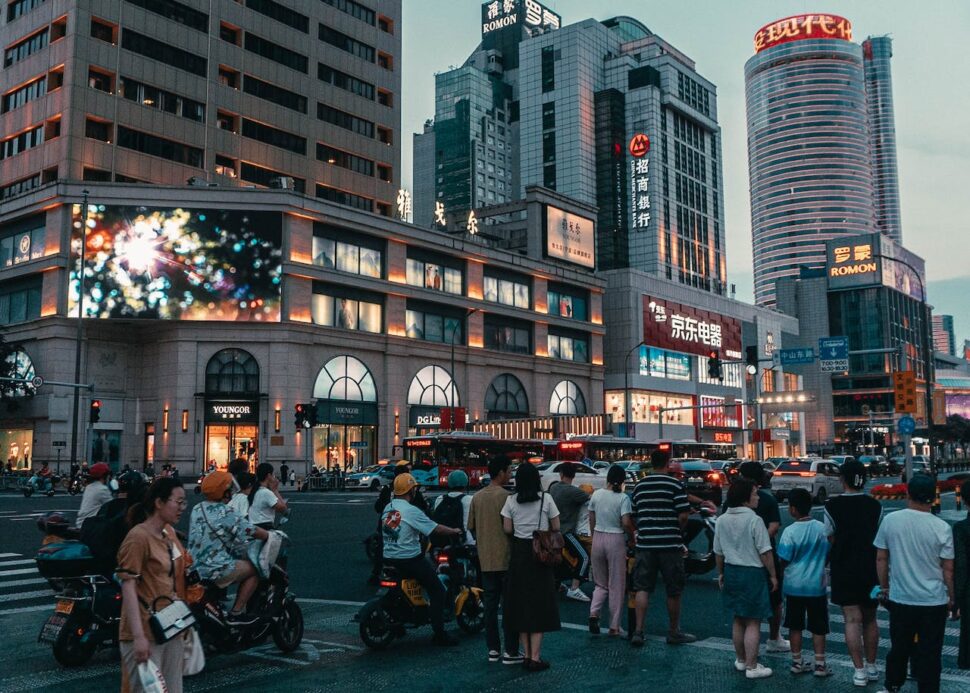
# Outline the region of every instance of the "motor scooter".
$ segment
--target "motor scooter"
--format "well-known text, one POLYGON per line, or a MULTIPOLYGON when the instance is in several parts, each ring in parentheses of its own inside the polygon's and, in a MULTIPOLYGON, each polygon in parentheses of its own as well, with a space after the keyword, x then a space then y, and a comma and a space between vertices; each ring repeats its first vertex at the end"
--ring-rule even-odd
POLYGON ((34 492, 42 493, 46 493, 48 497, 53 497, 55 492, 54 490, 61 480, 61 477, 56 474, 46 478, 35 474, 28 479, 22 487, 24 497, 31 497, 34 492))

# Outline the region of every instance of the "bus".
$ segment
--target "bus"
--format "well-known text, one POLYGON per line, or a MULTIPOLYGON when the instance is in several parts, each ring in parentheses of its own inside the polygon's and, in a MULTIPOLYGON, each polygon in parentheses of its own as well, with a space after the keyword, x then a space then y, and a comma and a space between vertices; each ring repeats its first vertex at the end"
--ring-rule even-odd
POLYGON ((669 451, 672 459, 683 458, 702 458, 710 460, 733 459, 736 455, 736 447, 732 445, 701 443, 691 440, 676 441, 672 440, 643 441, 606 435, 592 435, 588 436, 575 436, 567 440, 557 442, 554 459, 569 461, 611 462, 624 461, 649 461, 651 453, 658 449, 669 451))
POLYGON ((447 477, 452 471, 461 470, 467 472, 472 487, 480 485, 482 477, 488 473, 488 460, 499 454, 505 454, 513 463, 530 462, 536 465, 544 461, 546 455, 554 453, 556 441, 533 439, 501 439, 489 434, 459 431, 408 437, 404 439, 404 456, 411 464, 415 480, 424 487, 447 487, 447 477))

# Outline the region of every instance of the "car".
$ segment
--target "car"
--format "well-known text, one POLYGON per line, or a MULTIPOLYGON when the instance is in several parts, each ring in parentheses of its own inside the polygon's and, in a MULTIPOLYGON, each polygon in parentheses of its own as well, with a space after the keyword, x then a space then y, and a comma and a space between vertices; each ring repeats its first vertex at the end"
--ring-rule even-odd
POLYGON ((363 471, 351 474, 345 477, 344 484, 346 489, 365 489, 374 491, 378 491, 383 486, 393 482, 394 474, 394 467, 388 466, 373 465, 364 469, 363 471))
MULTIPOLYGON (((595 489, 606 488, 606 471, 600 471, 581 463, 571 462, 577 471, 573 484, 577 486, 584 484, 589 484, 595 489)), ((560 481, 558 468, 563 464, 569 463, 566 461, 557 461, 543 464, 538 467, 540 474, 541 486, 543 490, 548 491, 552 484, 560 481)))
MULTIPOLYGON (((914 473, 923 473, 935 476, 932 471, 928 457, 921 455, 914 455, 912 458, 912 468, 914 473)), ((906 484, 905 458, 903 458, 901 473, 901 482, 906 484)))
POLYGON ((850 460, 855 461, 856 457, 849 455, 833 455, 829 456, 828 460, 834 463, 839 466, 850 460))
POLYGON ((611 463, 603 460, 598 460, 593 462, 591 466, 597 470, 607 470, 611 465, 611 463))
POLYGON ((786 461, 791 458, 785 457, 770 457, 765 459, 762 463, 762 465, 767 471, 772 472, 780 464, 786 461))
POLYGON ((890 458, 888 462, 889 468, 889 474, 896 475, 901 473, 905 466, 905 455, 898 455, 890 458))
POLYGON ((820 504, 824 503, 827 498, 841 494, 843 490, 841 474, 838 466, 833 460, 805 460, 792 458, 780 464, 773 473, 772 491, 778 500, 785 500, 793 489, 800 488, 807 490, 815 501, 820 504))
POLYGON ((720 506, 723 499, 723 490, 727 483, 727 476, 721 471, 715 470, 709 460, 698 458, 684 458, 671 460, 670 473, 683 482, 687 493, 720 506))
POLYGON ((649 463, 638 460, 618 460, 614 464, 624 469, 626 473, 626 484, 634 484, 640 479, 648 473, 649 463))
POLYGON ((870 476, 878 476, 889 473, 889 462, 883 455, 861 455, 859 460, 866 468, 870 476))

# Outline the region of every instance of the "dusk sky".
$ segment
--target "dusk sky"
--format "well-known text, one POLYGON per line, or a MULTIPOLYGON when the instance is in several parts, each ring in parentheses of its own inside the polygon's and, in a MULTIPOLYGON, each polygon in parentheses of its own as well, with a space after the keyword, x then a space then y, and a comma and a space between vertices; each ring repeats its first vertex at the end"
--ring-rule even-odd
MULTIPOLYGON (((970 3, 963 0, 937 0, 921 5, 901 0, 827 0, 823 3, 789 0, 682 0, 678 2, 651 2, 647 0, 613 0, 596 4, 578 0, 544 0, 544 4, 561 15, 565 25, 593 17, 600 20, 619 15, 633 16, 695 61, 698 71, 716 85, 723 143, 729 282, 737 285, 739 299, 752 300, 752 266, 743 66, 753 52, 752 37, 760 26, 789 15, 820 11, 840 14, 852 21, 855 41, 871 35, 892 35, 894 56, 892 64, 904 245, 927 260, 929 299, 937 312, 955 316, 958 348, 970 334, 970 221, 961 213, 970 180, 970 139, 966 125, 970 119, 970 61, 963 43, 970 30, 970 3)), ((405 187, 411 188, 412 133, 419 132, 434 110, 434 73, 462 64, 480 41, 480 3, 476 0, 404 0, 403 59, 403 178, 405 187)))

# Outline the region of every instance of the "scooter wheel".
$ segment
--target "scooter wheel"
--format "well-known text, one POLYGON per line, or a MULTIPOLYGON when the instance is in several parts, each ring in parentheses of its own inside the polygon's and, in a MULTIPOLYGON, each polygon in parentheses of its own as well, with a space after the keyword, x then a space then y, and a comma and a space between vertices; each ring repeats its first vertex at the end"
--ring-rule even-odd
POLYGON ((92 642, 85 643, 77 633, 77 624, 70 621, 64 626, 53 645, 52 649, 54 657, 58 663, 65 667, 78 667, 87 663, 93 655, 97 646, 92 642))
POLYGON ((479 598, 474 593, 469 595, 462 608, 461 612, 456 615, 456 621, 458 626, 465 632, 471 634, 476 634, 482 631, 485 625, 484 610, 483 606, 479 598))
POLYGON ((301 608, 293 599, 285 603, 273 631, 273 640, 280 651, 286 654, 295 650, 301 645, 304 632, 304 620, 301 608))
POLYGON ((54 497, 55 493, 53 490, 49 490, 48 492, 47 490, 47 496, 50 497, 54 497))
POLYGON ((33 493, 33 489, 29 487, 24 487, 23 492, 24 497, 29 498, 33 493))
POLYGON ((394 639, 395 625, 391 616, 383 605, 380 599, 375 599, 364 606, 359 615, 359 631, 361 639, 367 647, 378 650, 387 648, 394 639))

